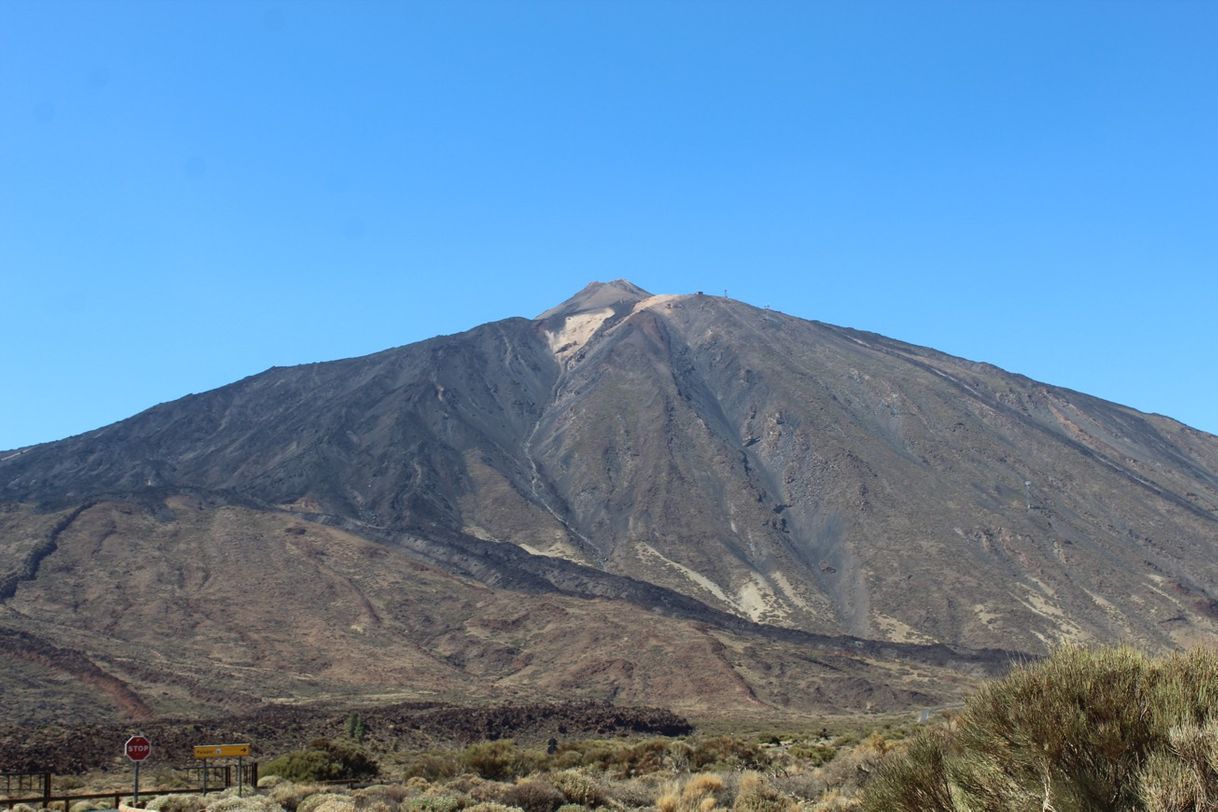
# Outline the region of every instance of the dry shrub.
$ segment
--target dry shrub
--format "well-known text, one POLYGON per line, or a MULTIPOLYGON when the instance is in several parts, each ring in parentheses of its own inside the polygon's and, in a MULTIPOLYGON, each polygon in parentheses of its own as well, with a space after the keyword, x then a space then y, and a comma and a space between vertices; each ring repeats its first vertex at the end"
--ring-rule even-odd
POLYGON ((682 800, 690 800, 703 798, 721 792, 724 787, 724 780, 720 775, 709 773, 701 773, 692 776, 686 781, 682 791, 682 800))
POLYGON ((286 781, 283 777, 276 775, 262 775, 257 782, 257 789, 271 789, 286 781))
POLYGON ((466 808, 466 812, 522 812, 517 808, 506 806, 502 804, 490 802, 484 802, 466 808))
POLYGON ((713 767, 723 769, 764 769, 769 765, 770 757, 756 742, 729 736, 694 739, 690 742, 691 750, 689 757, 690 769, 698 770, 713 767))
POLYGON ((822 766, 832 760, 838 752, 838 748, 833 745, 816 742, 801 742, 790 747, 788 753, 795 760, 806 763, 813 767, 822 766))
POLYGON ((678 812, 680 805, 680 789, 678 783, 674 782, 669 787, 668 785, 655 800, 655 806, 659 812, 678 812))
POLYGON ((351 793, 357 812, 396 812, 402 801, 416 793, 405 785, 390 785, 378 784, 357 790, 351 793))
POLYGON ((560 806, 557 812, 589 812, 589 808, 579 804, 565 804, 560 806))
POLYGON ((553 771, 582 767, 594 769, 617 777, 631 777, 664 770, 688 770, 691 748, 685 742, 660 739, 649 739, 635 742, 607 741, 602 740, 564 743, 557 754, 541 765, 553 771))
MULTIPOLYGON (((924 810, 954 810, 951 783, 948 776, 946 746, 942 737, 927 735, 918 737, 905 748, 898 751, 879 765, 872 780, 866 787, 868 808, 897 811, 920 812, 924 810)), ((998 810, 1007 808, 990 803, 983 808, 998 810)))
POLYGON ((592 808, 606 805, 607 799, 605 789, 600 782, 589 776, 574 770, 564 770, 550 775, 549 779, 551 783, 562 795, 566 802, 592 808))
POLYGON ((355 812, 400 812, 400 802, 394 801, 386 796, 376 796, 367 798, 358 798, 354 799, 354 808, 355 812))
POLYGON ((607 782, 603 785, 607 796, 603 805, 612 808, 638 809, 653 806, 655 798, 663 792, 663 788, 668 783, 665 778, 658 774, 648 774, 643 776, 617 781, 607 782))
POLYGON ((494 793, 494 788, 504 786, 500 783, 489 781, 471 773, 464 773, 446 781, 443 786, 446 792, 469 796, 478 799, 482 797, 489 797, 494 793), (491 790, 487 791, 487 785, 491 785, 491 790))
POLYGON ((510 740, 501 740, 474 744, 464 750, 461 755, 461 762, 467 770, 489 780, 510 781, 528 774, 539 768, 544 762, 544 758, 535 753, 521 749, 510 740))
POLYGON ((10 812, 37 812, 33 806, 23 803, 18 803, 10 807, 10 812))
POLYGON ((775 788, 759 773, 750 771, 742 775, 739 779, 732 808, 736 812, 794 812, 798 807, 797 801, 789 796, 785 796, 775 788))
POLYGON ((469 805, 472 801, 469 796, 438 793, 433 794, 429 793, 405 800, 400 807, 403 812, 455 812, 469 805))
POLYGON ((778 790, 784 794, 798 799, 813 800, 821 796, 825 789, 825 784, 811 771, 796 771, 772 777, 771 782, 778 790))
POLYGON ((661 739, 650 739, 619 750, 615 755, 611 765, 613 772, 622 777, 634 776, 656 772, 668 769, 687 769, 689 764, 690 748, 685 742, 672 742, 661 739))
POLYGON ((815 772, 815 777, 828 789, 837 789, 847 795, 851 794, 866 782, 876 767, 892 749, 892 744, 879 734, 872 734, 854 746, 845 750, 838 750, 838 754, 832 760, 815 772))
POLYGON ((1142 802, 1148 812, 1194 812, 1198 810, 1212 810, 1214 806, 1205 804, 1205 788, 1196 779, 1194 772, 1179 759, 1157 752, 1148 758, 1139 776, 1140 793, 1142 802))
POLYGON ((354 812, 354 801, 350 796, 326 791, 321 791, 306 797, 297 804, 295 812, 354 812))
POLYGON ((207 807, 207 802, 201 795, 193 794, 174 794, 170 795, 159 795, 147 802, 145 809, 155 812, 201 812, 207 807))
POLYGON ((205 812, 283 812, 283 808, 266 796, 247 795, 243 797, 232 796, 220 798, 207 804, 205 812))
POLYGON ((1063 810, 1151 809, 1215 809, 1218 798, 1218 730, 1212 719, 1218 694, 1218 653, 1199 649, 1153 660, 1129 648, 1084 649, 1063 648, 1041 662, 1015 669, 1005 678, 986 685, 969 701, 952 729, 925 729, 879 769, 864 793, 865 808, 873 810, 930 810, 983 809, 995 812, 1036 808, 1063 810))
POLYGON ((313 812, 354 812, 354 801, 348 797, 341 797, 326 800, 315 808, 313 812))
POLYGON ((466 767, 463 758, 459 755, 450 751, 420 753, 406 762, 403 774, 405 778, 409 779, 419 777, 432 781, 456 776, 465 771, 466 767))
POLYGON ((72 803, 69 812, 90 812, 98 808, 97 803, 91 800, 85 800, 72 803))
POLYGON ((300 784, 289 781, 284 781, 271 788, 269 796, 273 801, 283 807, 288 812, 298 812, 300 804, 309 797, 325 793, 326 789, 320 785, 312 784, 300 784))
POLYGON ((811 812, 850 812, 861 809, 862 801, 857 797, 842 794, 839 790, 833 789, 826 793, 812 805, 811 812))
POLYGON ((506 782, 480 780, 470 782, 467 794, 474 803, 500 803, 504 794, 511 785, 506 782))
POLYGON ((531 778, 518 780, 514 785, 509 787, 502 793, 500 798, 501 802, 509 806, 521 808, 527 812, 555 812, 566 800, 563 794, 548 782, 540 779, 531 778))
POLYGON ((706 812, 719 807, 719 794, 723 792, 725 784, 721 776, 709 773, 701 773, 689 777, 683 782, 669 782, 664 786, 660 795, 654 802, 659 812, 706 812))

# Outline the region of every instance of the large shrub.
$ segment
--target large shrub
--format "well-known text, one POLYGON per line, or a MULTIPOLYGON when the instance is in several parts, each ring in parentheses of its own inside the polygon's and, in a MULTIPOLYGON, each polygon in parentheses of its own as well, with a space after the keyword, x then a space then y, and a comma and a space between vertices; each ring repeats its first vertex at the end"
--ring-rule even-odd
POLYGON ((468 747, 461 753, 461 761, 465 769, 487 779, 497 781, 510 781, 534 771, 542 763, 542 759, 535 753, 518 748, 510 739, 477 743, 468 747))
POLYGON ((319 739, 310 743, 309 749, 295 751, 271 760, 260 771, 265 775, 277 775, 294 782, 300 782, 366 778, 376 775, 379 770, 378 764, 363 752, 349 746, 324 739, 319 739))
POLYGON ((926 730, 882 762, 864 792, 864 807, 870 810, 990 810, 997 812, 1042 808, 1065 812, 1113 810, 1217 809, 1218 797, 1218 747, 1218 654, 1200 649, 1155 660, 1127 648, 1088 650, 1068 647, 1037 663, 1015 669, 1009 676, 983 687, 948 728, 926 730))

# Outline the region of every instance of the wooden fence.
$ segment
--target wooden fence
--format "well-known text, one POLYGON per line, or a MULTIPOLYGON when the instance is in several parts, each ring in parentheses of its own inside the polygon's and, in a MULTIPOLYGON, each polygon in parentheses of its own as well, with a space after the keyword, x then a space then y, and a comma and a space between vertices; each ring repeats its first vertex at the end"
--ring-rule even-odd
MULTIPOLYGON (((132 797, 131 787, 98 793, 66 793, 53 791, 53 775, 49 772, 29 773, 4 773, 0 775, 4 780, 4 794, 0 798, 0 809, 8 809, 17 804, 28 804, 51 810, 53 804, 62 804, 62 812, 70 812, 71 805, 76 801, 91 800, 105 800, 113 802, 113 809, 117 810, 124 800, 132 797), (21 792, 29 792, 26 796, 20 798, 21 792)), ((235 785, 233 781, 236 772, 231 765, 202 767, 193 766, 187 769, 199 773, 200 783, 206 786, 207 791, 222 791, 235 785), (203 770, 207 770, 205 781, 203 770), (213 775, 217 781, 212 782, 213 775)), ((204 786, 188 788, 156 789, 141 789, 140 796, 150 798, 157 795, 178 794, 198 794, 204 792, 204 786)), ((256 787, 258 779, 258 762, 250 762, 244 765, 244 776, 237 776, 245 786, 256 787)))

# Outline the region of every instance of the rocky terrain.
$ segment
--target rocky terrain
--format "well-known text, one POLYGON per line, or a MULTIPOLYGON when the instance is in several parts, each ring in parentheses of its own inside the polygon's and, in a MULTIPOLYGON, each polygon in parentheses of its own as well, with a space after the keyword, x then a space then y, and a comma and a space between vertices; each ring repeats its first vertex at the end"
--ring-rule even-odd
POLYGON ((898 341, 699 294, 658 297, 622 281, 593 285, 534 319, 510 319, 357 359, 274 369, 64 441, 0 453, 0 634, 6 722, 41 721, 73 713, 102 720, 210 713, 357 696, 407 700, 580 698, 684 708, 885 708, 952 701, 978 676, 1062 642, 1127 641, 1155 650, 1213 638, 1218 617, 1218 438, 1172 421, 898 341))
MULTIPOLYGON (((619 708, 603 703, 563 703, 469 707, 430 702, 418 702, 360 709, 357 714, 368 747, 379 750, 403 748, 419 749, 461 745, 509 738, 522 743, 541 744, 550 738, 634 735, 669 736, 688 734, 693 728, 685 719, 666 710, 651 708, 619 708)), ((187 765, 193 760, 192 748, 201 742, 258 742, 251 755, 254 760, 306 746, 315 739, 345 736, 352 713, 321 709, 278 706, 214 721, 170 718, 144 723, 139 730, 155 744, 159 764, 187 765)), ((34 728, 0 725, 0 760, 10 772, 49 770, 61 774, 75 774, 127 764, 114 745, 130 735, 122 722, 64 726, 46 725, 34 728)))

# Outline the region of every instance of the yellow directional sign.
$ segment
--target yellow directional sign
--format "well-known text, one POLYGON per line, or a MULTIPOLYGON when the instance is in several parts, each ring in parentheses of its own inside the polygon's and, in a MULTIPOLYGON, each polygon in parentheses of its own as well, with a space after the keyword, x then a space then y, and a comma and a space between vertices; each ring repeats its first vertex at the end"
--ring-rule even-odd
POLYGON ((229 758, 237 758, 250 756, 251 744, 239 744, 201 745, 193 747, 194 759, 229 758))

